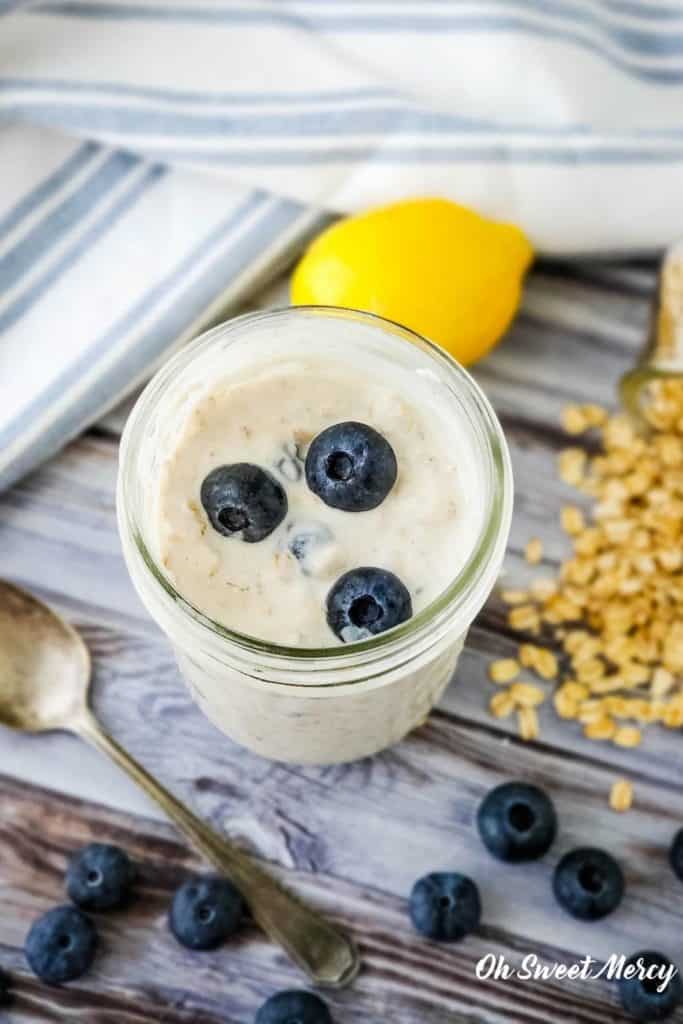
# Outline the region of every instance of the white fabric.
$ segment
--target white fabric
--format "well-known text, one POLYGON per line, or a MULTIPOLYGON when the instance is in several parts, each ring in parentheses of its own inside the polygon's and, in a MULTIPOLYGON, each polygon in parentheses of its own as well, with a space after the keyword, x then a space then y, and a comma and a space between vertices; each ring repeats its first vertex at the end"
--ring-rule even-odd
POLYGON ((146 375, 169 350, 188 338, 286 255, 321 221, 321 210, 347 211, 415 194, 442 194, 523 226, 541 252, 566 255, 645 252, 659 249, 683 230, 683 5, 672 0, 355 0, 46 0, 0 0, 0 301, 0 485, 8 484, 71 437, 146 375))

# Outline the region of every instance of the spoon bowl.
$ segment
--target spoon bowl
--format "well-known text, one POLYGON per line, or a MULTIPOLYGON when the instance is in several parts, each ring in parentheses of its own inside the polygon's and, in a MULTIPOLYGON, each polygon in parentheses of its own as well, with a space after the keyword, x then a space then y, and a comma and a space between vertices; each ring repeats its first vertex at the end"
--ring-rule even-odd
POLYGON ((206 859, 233 881, 248 903, 255 920, 271 938, 280 944, 318 986, 342 987, 352 982, 361 964, 355 946, 347 936, 314 911, 299 902, 252 859, 213 830, 170 793, 102 729, 88 705, 91 665, 89 653, 80 635, 55 612, 32 595, 10 583, 0 580, 0 724, 15 730, 32 733, 65 730, 77 734, 108 756, 154 799, 206 859))
POLYGON ((66 728, 86 710, 91 667, 89 653, 79 634, 47 606, 28 593, 5 581, 0 580, 0 723, 14 729, 33 733, 66 728))

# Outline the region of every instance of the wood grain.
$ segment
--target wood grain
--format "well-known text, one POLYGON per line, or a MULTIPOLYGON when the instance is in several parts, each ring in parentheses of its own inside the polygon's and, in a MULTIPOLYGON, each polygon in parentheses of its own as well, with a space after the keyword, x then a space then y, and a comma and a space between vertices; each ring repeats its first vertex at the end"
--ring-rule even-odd
MULTIPOLYGON (((180 948, 168 931, 166 916, 173 889, 197 864, 166 826, 74 801, 34 787, 30 792, 10 779, 0 777, 3 902, 13 912, 0 919, 0 945, 4 962, 14 969, 17 982, 12 1019, 20 1022, 83 1021, 92 1024, 141 1024, 157 1020, 173 1024, 235 1024, 252 1020, 257 1007, 268 993, 300 982, 282 955, 247 922, 239 937, 216 953, 192 954, 180 948), (96 917, 102 947, 90 976, 62 990, 47 990, 26 973, 19 947, 33 917, 62 898, 62 878, 69 850, 93 838, 122 843, 136 859, 139 875, 135 901, 127 911, 96 917)), ((613 986, 598 980, 561 992, 553 983, 476 981, 474 968, 480 956, 505 954, 513 964, 532 948, 544 961, 572 960, 573 948, 527 940, 507 928, 486 924, 477 935, 461 945, 444 948, 418 938, 406 924, 405 900, 372 885, 355 883, 305 867, 287 871, 287 882, 353 932, 364 955, 364 971, 351 991, 325 995, 339 1024, 361 1020, 458 1024, 464 1020, 539 1022, 551 1020, 558 998, 563 998, 563 1019, 585 1024, 622 1019, 615 1009, 613 986)), ((294 820, 286 826, 294 834, 299 827, 294 820)))
MULTIPOLYGON (((630 952, 653 942, 683 964, 682 889, 665 863, 668 843, 683 820, 681 733, 652 729, 637 753, 585 741, 576 725, 556 721, 551 708, 543 709, 541 742, 525 746, 507 723, 493 722, 487 713, 487 662, 514 649, 500 602, 494 595, 472 630, 454 682, 428 724, 393 750, 354 765, 321 770, 270 764, 238 748, 210 726, 189 700, 166 642, 135 597, 122 560, 115 528, 114 493, 120 410, 0 500, 0 556, 3 574, 45 596, 83 632, 94 655, 96 709, 111 732, 194 809, 266 862, 299 892, 353 930, 365 955, 365 972, 350 991, 330 997, 336 1024, 362 1021, 423 1024, 621 1021, 610 985, 598 981, 572 984, 476 981, 473 966, 484 953, 504 953, 514 960, 531 951, 552 961, 630 952), (509 777, 525 777, 546 787, 557 803, 562 831, 548 858, 526 868, 502 868, 486 856, 472 827, 476 808, 487 788, 509 777), (485 908, 480 934, 453 948, 439 948, 414 936, 406 920, 405 899, 418 875, 438 869, 461 869, 479 880, 485 908), (617 914, 596 926, 577 925, 554 905, 550 891, 551 869, 565 850, 585 842, 605 845, 622 861, 628 880, 627 898, 617 914), (606 805, 610 785, 619 773, 636 781, 636 804, 631 814, 615 815, 606 805)), ((188 869, 198 866, 170 827, 92 754, 67 737, 24 739, 0 733, 0 769, 32 783, 0 779, 0 963, 21 975, 16 1022, 58 1021, 250 1024, 260 1002, 278 988, 301 984, 301 976, 251 926, 234 946, 205 957, 188 956, 168 936, 164 916, 173 887, 188 869), (133 851, 142 864, 140 897, 131 913, 102 920, 104 952, 90 976, 62 991, 49 991, 28 976, 20 949, 31 918, 61 898, 60 881, 68 851, 93 835, 112 837, 133 851)), ((530 535, 544 539, 546 568, 555 566, 567 548, 558 522, 560 506, 572 493, 554 475, 557 452, 568 443, 559 426, 559 408, 566 400, 616 402, 616 383, 642 344, 655 273, 648 263, 623 266, 547 264, 533 273, 523 310, 505 343, 475 373, 497 408, 510 441, 517 484, 515 518, 505 573, 516 585, 530 574, 520 553, 530 535)), ((282 301, 282 288, 262 297, 265 304, 282 301)))

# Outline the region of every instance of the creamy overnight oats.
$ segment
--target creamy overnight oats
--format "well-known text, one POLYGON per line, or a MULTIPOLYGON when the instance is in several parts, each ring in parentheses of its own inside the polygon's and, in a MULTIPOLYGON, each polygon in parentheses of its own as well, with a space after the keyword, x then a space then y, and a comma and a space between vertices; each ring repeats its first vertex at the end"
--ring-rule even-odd
POLYGON ((224 626, 263 640, 292 647, 324 647, 369 637, 407 619, 430 604, 457 574, 472 550, 484 521, 483 483, 473 452, 453 446, 448 422, 412 397, 391 374, 364 376, 338 356, 303 355, 274 358, 214 381, 178 425, 177 438, 160 471, 155 528, 162 564, 175 588, 203 613, 224 626), (339 581, 352 571, 346 586, 355 593, 347 612, 342 614, 339 581))
POLYGON ((298 762, 331 763, 355 759, 390 745, 423 720, 449 681, 469 625, 495 581, 505 547, 511 508, 511 483, 507 450, 494 414, 470 378, 441 352, 400 327, 367 315, 331 309, 302 308, 241 318, 215 329, 172 360, 149 385, 132 414, 124 435, 119 486, 119 515, 122 540, 132 578, 151 613, 169 635, 190 688, 207 715, 230 736, 268 757, 298 762))

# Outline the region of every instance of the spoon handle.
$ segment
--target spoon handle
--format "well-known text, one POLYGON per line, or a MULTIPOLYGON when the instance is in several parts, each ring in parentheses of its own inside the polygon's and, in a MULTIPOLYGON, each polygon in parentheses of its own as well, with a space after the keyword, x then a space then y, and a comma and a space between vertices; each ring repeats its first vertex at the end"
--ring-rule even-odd
POLYGON ((103 730, 89 710, 73 724, 74 730, 123 769, 166 813, 208 861, 231 879, 242 893, 255 920, 272 939, 279 943, 316 984, 323 986, 342 987, 350 983, 357 973, 360 965, 358 954, 351 940, 315 912, 302 905, 277 882, 242 852, 217 834, 172 795, 103 730))

